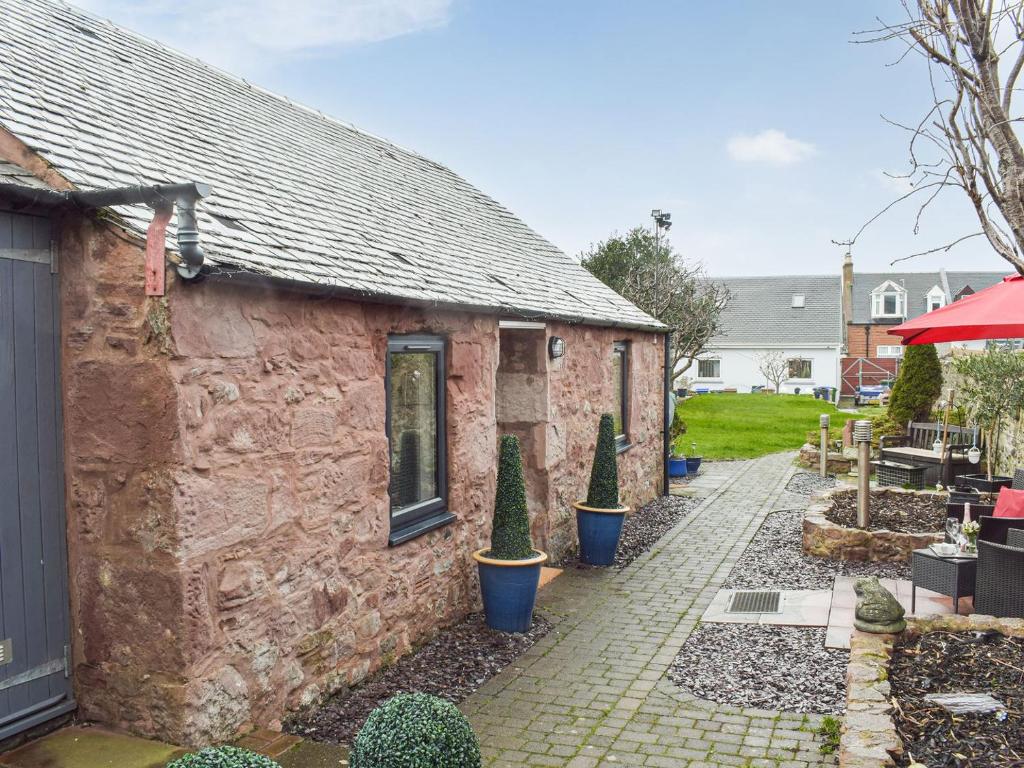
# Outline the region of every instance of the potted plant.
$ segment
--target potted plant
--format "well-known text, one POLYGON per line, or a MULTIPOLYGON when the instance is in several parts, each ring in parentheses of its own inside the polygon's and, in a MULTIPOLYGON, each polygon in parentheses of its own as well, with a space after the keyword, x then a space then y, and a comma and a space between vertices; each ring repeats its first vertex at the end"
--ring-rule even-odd
POLYGON ((512 435, 501 436, 496 496, 490 547, 481 549, 472 554, 477 563, 486 622, 491 628, 506 632, 525 632, 530 628, 542 564, 547 560, 547 554, 533 548, 531 540, 519 439, 512 435))
MULTIPOLYGON (((985 474, 968 474, 955 477, 957 485, 966 485, 982 492, 995 492, 1012 483, 1012 477, 994 474, 994 469, 999 466, 1003 428, 1007 418, 1020 413, 1024 403, 1024 355, 1008 350, 991 350, 981 354, 965 355, 954 360, 953 365, 960 378, 961 401, 969 418, 977 424, 984 438, 986 469, 985 474)), ((975 447, 968 453, 972 463, 980 456, 975 447)))
POLYGON ((585 502, 575 502, 581 561, 591 565, 605 566, 613 563, 625 515, 630 509, 626 506, 620 505, 613 417, 609 414, 603 414, 600 419, 598 435, 587 498, 585 502))
POLYGON ((678 444, 680 438, 686 431, 686 423, 680 416, 678 410, 674 410, 673 420, 670 429, 670 440, 669 475, 677 478, 686 477, 688 465, 684 454, 679 451, 678 444))
POLYGON ((687 470, 688 474, 695 474, 698 472, 702 462, 702 456, 696 455, 697 449, 697 445, 694 441, 691 445, 691 455, 686 458, 687 470))

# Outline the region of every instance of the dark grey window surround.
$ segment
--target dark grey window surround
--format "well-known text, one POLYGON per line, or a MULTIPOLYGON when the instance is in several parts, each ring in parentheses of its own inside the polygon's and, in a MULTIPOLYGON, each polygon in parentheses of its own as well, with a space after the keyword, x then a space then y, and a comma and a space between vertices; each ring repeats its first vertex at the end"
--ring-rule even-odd
POLYGON ((622 434, 616 435, 616 444, 617 452, 621 453, 632 447, 629 437, 630 431, 629 417, 630 405, 630 393, 629 389, 630 373, 630 346, 628 341, 616 341, 613 347, 613 354, 621 354, 622 362, 620 370, 622 399, 620 416, 622 425, 622 434))
POLYGON ((445 353, 444 339, 438 336, 422 335, 395 335, 388 338, 385 387, 386 397, 386 432, 390 446, 393 439, 392 430, 391 378, 392 354, 429 352, 435 356, 436 436, 436 497, 399 509, 391 508, 389 546, 395 546, 449 523, 457 518, 447 508, 447 455, 445 353))

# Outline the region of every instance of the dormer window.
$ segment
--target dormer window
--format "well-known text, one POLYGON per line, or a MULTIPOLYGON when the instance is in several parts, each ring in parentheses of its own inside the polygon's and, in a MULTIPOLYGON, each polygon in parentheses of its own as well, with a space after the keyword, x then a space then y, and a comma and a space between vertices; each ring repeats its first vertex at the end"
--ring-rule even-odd
POLYGON ((930 312, 946 305, 946 294, 940 286, 937 285, 932 287, 930 291, 926 295, 926 311, 930 312))
POLYGON ((887 281, 872 291, 871 296, 873 318, 894 318, 899 319, 906 317, 906 290, 901 286, 891 281, 887 281))

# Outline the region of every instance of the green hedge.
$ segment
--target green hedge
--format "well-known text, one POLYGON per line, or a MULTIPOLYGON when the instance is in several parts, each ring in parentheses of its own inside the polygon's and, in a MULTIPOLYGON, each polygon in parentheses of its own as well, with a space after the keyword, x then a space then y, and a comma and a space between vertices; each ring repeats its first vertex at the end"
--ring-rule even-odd
POLYGON ((371 712, 366 722, 355 738, 350 757, 350 768, 474 768, 481 768, 481 758, 478 740, 465 716, 451 703, 437 697, 422 693, 398 694, 371 712))

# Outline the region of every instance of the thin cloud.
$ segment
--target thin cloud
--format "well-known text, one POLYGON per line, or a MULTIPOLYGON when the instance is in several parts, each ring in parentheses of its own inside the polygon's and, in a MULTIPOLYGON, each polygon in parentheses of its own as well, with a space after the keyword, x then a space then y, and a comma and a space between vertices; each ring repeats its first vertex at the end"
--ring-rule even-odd
POLYGON ((268 57, 313 54, 336 48, 377 42, 442 26, 448 22, 453 0, 248 0, 159 0, 143 3, 132 0, 79 0, 79 4, 96 14, 221 66, 252 65, 268 57))
POLYGON ((797 164, 817 154, 817 148, 812 144, 794 139, 777 129, 768 129, 752 135, 738 135, 730 138, 727 144, 727 150, 731 158, 738 162, 760 164, 783 167, 797 164))

